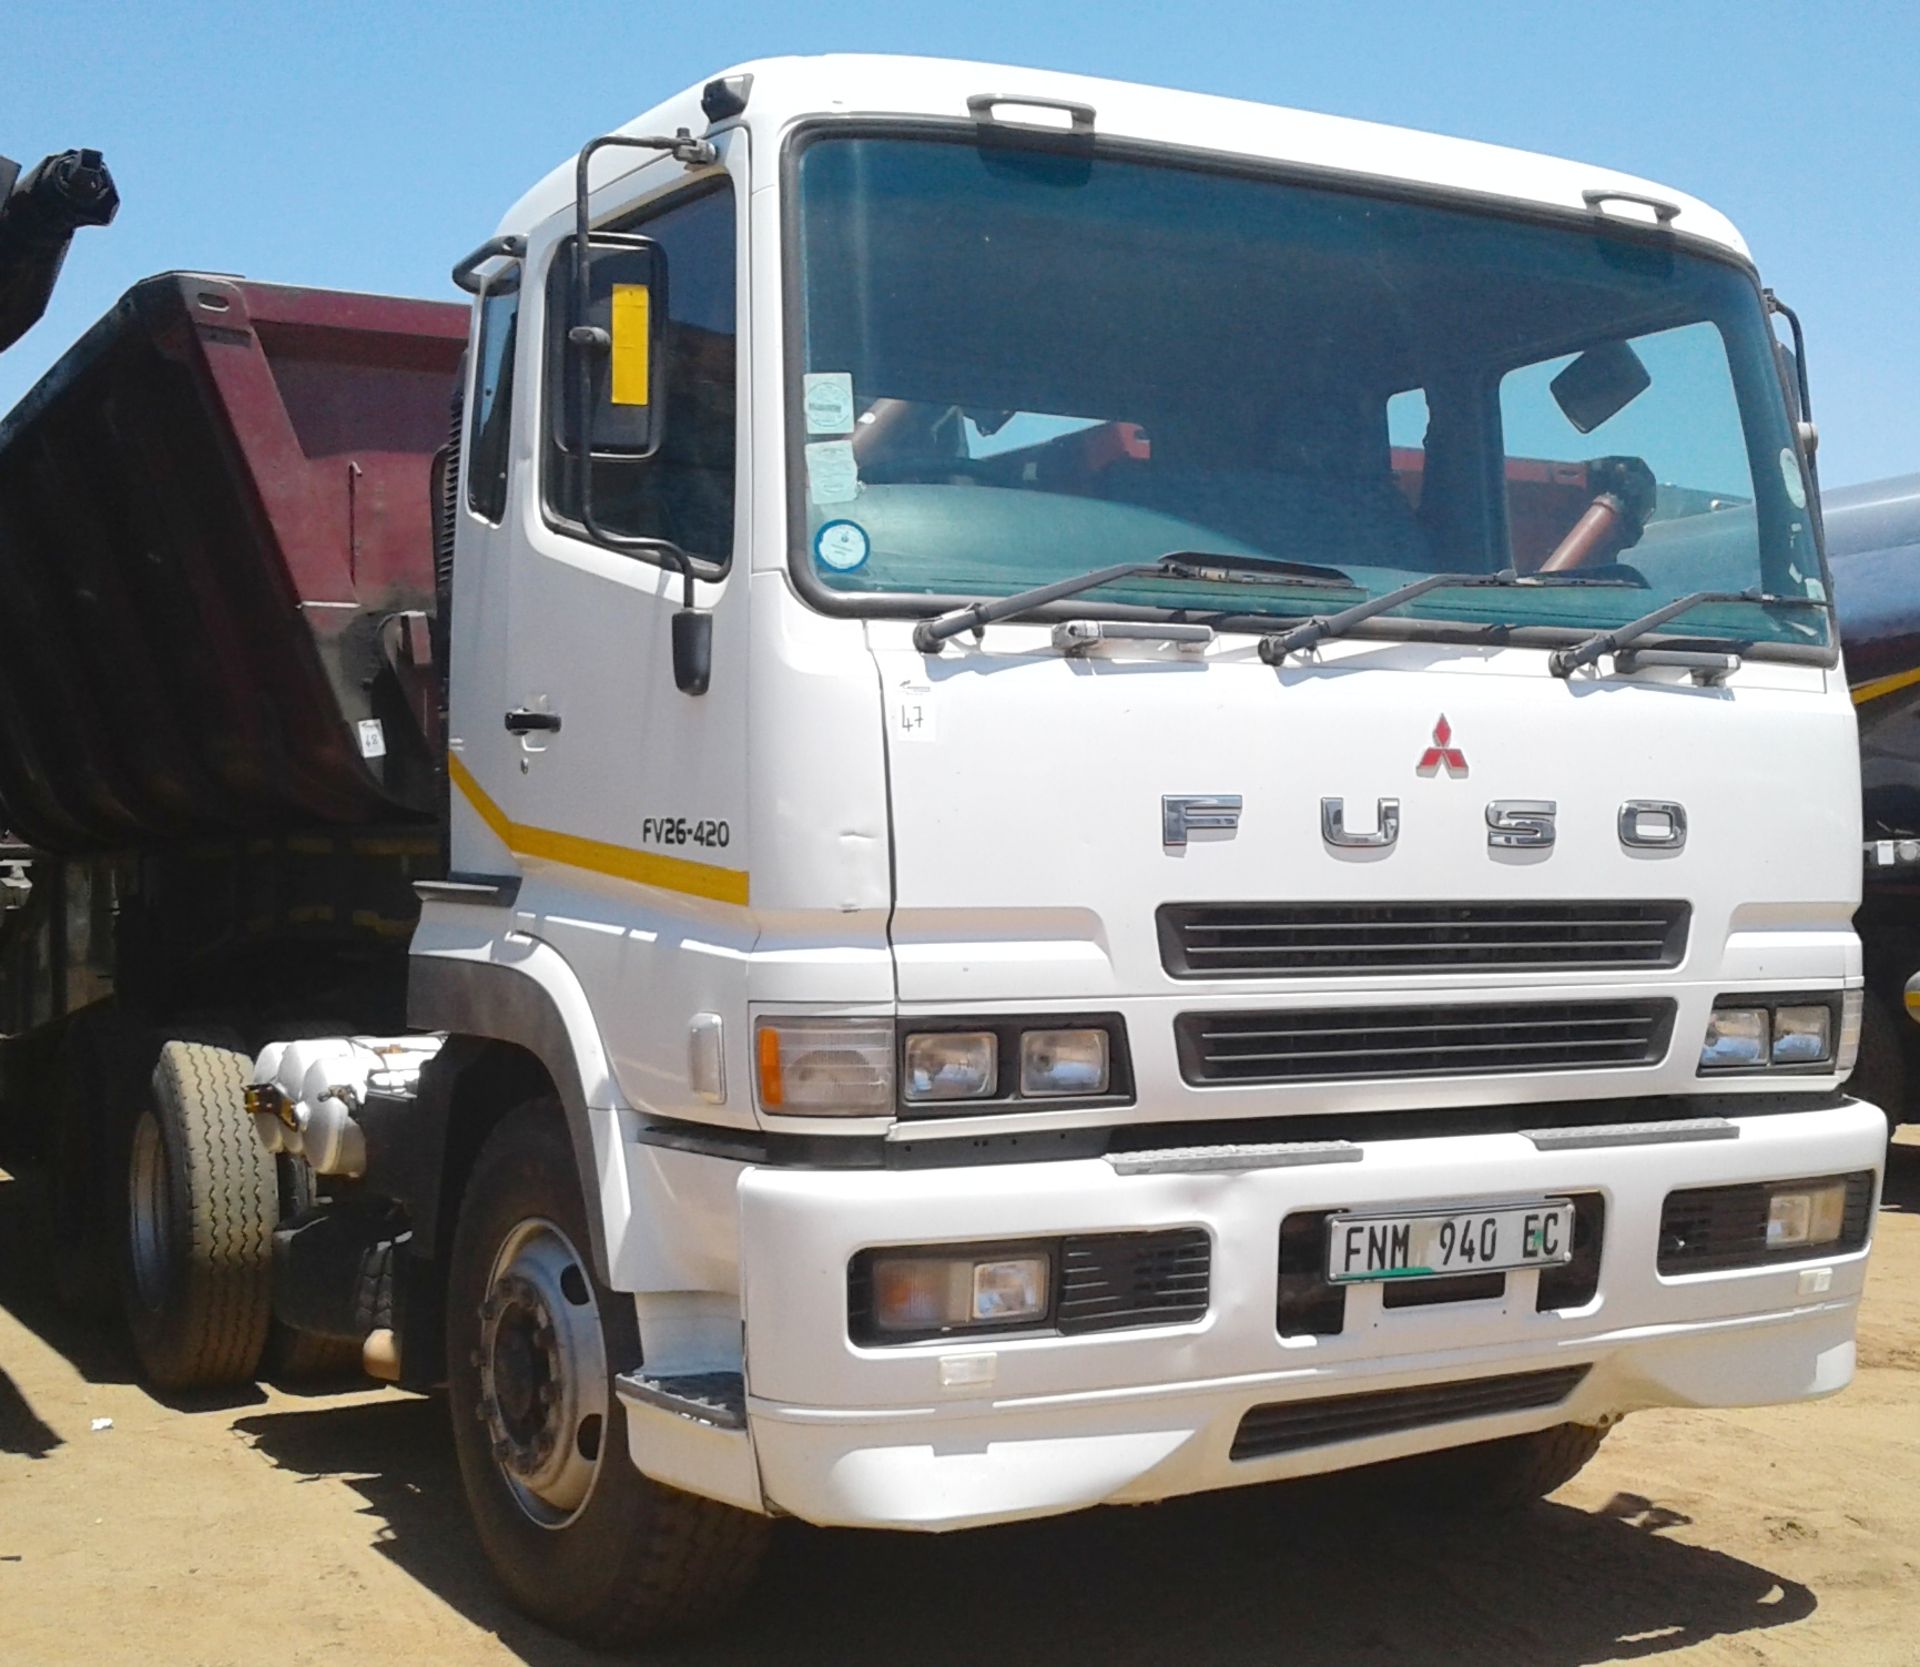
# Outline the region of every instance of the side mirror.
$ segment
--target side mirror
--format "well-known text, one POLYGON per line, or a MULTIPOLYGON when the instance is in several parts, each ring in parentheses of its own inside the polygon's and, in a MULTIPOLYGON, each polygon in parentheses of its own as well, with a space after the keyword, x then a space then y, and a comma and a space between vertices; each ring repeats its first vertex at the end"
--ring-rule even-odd
MULTIPOLYGON (((567 298, 563 344, 565 397, 553 413, 554 441, 566 455, 577 459, 583 451, 596 460, 638 460, 657 452, 664 432, 665 357, 663 352, 667 273, 666 253, 656 241, 639 235, 601 233, 587 242, 584 273, 577 266, 577 243, 560 257, 567 298)), ((591 491, 584 470, 579 471, 583 495, 591 491)))
POLYGON ((1588 434, 1615 416, 1651 385, 1651 376, 1631 346, 1624 341, 1612 341, 1584 351, 1551 380, 1550 391, 1562 412, 1578 433, 1588 434))

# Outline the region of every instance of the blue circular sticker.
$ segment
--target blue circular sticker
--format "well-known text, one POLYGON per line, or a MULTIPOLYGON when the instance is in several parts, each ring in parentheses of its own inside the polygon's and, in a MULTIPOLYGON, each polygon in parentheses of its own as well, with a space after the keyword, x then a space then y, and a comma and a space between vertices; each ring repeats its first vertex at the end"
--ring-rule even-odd
POLYGON ((819 564, 838 572, 853 572, 865 564, 870 554, 870 541, 864 529, 852 520, 837 519, 823 523, 814 536, 814 551, 819 564))

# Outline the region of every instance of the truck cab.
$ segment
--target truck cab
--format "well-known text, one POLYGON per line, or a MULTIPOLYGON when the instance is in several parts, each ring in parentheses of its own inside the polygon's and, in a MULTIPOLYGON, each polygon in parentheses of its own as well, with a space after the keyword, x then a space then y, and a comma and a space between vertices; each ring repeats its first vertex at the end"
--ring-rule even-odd
POLYGON ((1844 1088, 1860 1045, 1861 764, 1823 553, 1804 392, 1739 233, 1697 199, 1601 168, 1326 116, 1008 66, 835 56, 746 63, 585 144, 454 268, 461 309, 181 273, 142 283, 0 425, 0 827, 0 1100, 56 1172, 54 1263, 83 1298, 117 1295, 148 1377, 172 1389, 242 1381, 301 1352, 447 1397, 468 1506, 495 1575, 530 1614, 604 1645, 722 1614, 751 1575, 774 1519, 940 1531, 1394 1462, 1403 1500, 1517 1504, 1558 1487, 1636 1410, 1806 1400, 1848 1383, 1887 1124, 1844 1088))
POLYGON ((410 1019, 440 1050, 402 1097, 436 1153, 466 1150, 487 1210, 503 1195, 487 1145, 548 1139, 577 1177, 573 1214, 524 1194, 473 1243, 450 1157, 414 1209, 411 1254, 446 1262, 447 1360, 468 1483, 497 1570, 536 1613, 556 1612, 529 1547, 586 1536, 609 1488, 827 1524, 948 1529, 1468 1448, 1480 1487, 1556 1485, 1631 1410, 1817 1397, 1845 1385, 1886 1131, 1879 1112, 1842 1094, 1860 1029, 1858 761, 1812 498, 1811 459, 1751 257, 1730 223, 1699 201, 1607 170, 1329 117, 1007 67, 856 57, 754 62, 671 100, 547 177, 456 273, 474 297, 460 439, 443 512, 451 552, 447 879, 427 884, 411 951, 410 1019), (556 1318, 586 1268, 593 1323, 556 1318))

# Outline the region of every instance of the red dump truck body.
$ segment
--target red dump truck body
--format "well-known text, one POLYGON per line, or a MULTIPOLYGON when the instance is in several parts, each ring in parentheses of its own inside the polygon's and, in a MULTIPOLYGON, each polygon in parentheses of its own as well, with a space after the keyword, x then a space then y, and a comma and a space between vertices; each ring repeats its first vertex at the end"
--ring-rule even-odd
POLYGON ((136 285, 0 423, 0 823, 43 852, 75 854, 160 845, 187 838, 432 817, 434 676, 426 621, 435 606, 429 485, 431 457, 446 438, 450 395, 466 332, 466 310, 440 303, 277 286, 211 276, 171 273, 136 285))

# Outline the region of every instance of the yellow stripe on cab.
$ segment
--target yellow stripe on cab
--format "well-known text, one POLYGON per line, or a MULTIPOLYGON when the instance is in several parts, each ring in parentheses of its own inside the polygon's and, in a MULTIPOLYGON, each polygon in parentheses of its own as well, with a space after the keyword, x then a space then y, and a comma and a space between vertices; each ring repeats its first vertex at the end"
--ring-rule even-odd
POLYGON ((659 853, 639 850, 513 822, 487 794, 460 757, 448 754, 449 777, 492 832, 516 854, 549 861, 661 889, 744 907, 749 901, 749 873, 659 853))

